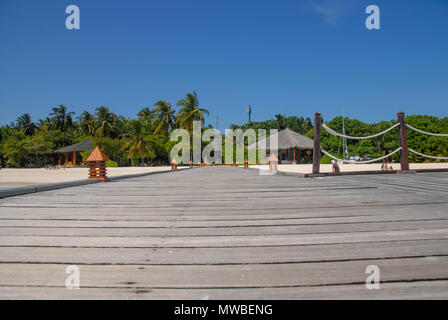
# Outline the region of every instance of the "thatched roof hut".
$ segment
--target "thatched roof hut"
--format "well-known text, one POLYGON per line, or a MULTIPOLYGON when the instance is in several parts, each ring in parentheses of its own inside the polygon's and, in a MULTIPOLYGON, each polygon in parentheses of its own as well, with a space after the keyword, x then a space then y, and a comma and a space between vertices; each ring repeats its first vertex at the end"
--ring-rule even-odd
MULTIPOLYGON (((278 158, 281 163, 296 163, 296 151, 299 154, 298 159, 301 164, 301 154, 302 150, 313 150, 313 140, 287 128, 273 135, 262 140, 258 141, 258 145, 266 146, 265 149, 270 151, 270 139, 277 139, 278 143, 278 158)), ((257 143, 253 143, 248 146, 248 150, 257 148, 257 143)))
POLYGON ((72 159, 72 164, 75 165, 77 164, 77 159, 79 151, 80 152, 88 151, 94 149, 94 147, 91 139, 88 139, 81 142, 76 143, 72 145, 60 148, 53 152, 59 154, 59 158, 58 162, 60 166, 61 164, 61 155, 65 153, 65 165, 68 165, 70 154, 72 159))
POLYGON ((91 139, 88 139, 81 142, 76 143, 72 145, 60 148, 54 151, 54 153, 64 153, 81 152, 88 151, 94 149, 94 147, 91 139))

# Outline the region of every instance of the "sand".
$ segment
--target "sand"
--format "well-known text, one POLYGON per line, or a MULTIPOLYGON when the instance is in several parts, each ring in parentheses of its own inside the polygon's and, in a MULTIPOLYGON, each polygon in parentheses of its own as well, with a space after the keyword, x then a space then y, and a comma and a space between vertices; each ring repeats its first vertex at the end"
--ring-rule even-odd
MULTIPOLYGON (((36 169, 15 169, 5 168, 0 170, 0 188, 5 187, 14 187, 41 184, 64 182, 82 180, 88 177, 88 168, 72 168, 51 170, 42 168, 36 169)), ((165 166, 161 167, 130 167, 108 168, 108 176, 111 177, 149 172, 170 171, 170 167, 165 166)), ((355 171, 381 170, 381 163, 375 164, 340 164, 341 172, 355 171)), ((303 173, 312 173, 312 164, 297 164, 295 165, 278 165, 279 171, 303 173)), ((410 164, 410 169, 428 169, 441 168, 448 169, 448 163, 420 163, 418 164, 410 164)), ((332 168, 330 164, 323 164, 321 167, 321 172, 331 172, 332 168)), ((265 170, 269 170, 267 165, 255 165, 249 167, 265 170)), ((389 164, 396 170, 400 169, 400 163, 389 164)), ((180 170, 187 167, 179 167, 180 170)))
MULTIPOLYGON (((0 170, 0 187, 15 187, 31 185, 64 182, 80 180, 88 178, 88 168, 77 168, 57 169, 53 170, 41 168, 33 169, 26 169, 22 168, 18 169, 4 168, 0 170)), ((169 166, 164 166, 162 167, 126 167, 108 168, 108 176, 112 177, 149 172, 167 171, 171 170, 169 166)))
MULTIPOLYGON (((375 163, 373 164, 339 164, 341 172, 358 171, 370 171, 381 170, 381 163, 375 163)), ((294 165, 278 165, 278 170, 285 172, 310 173, 312 172, 312 164, 298 164, 294 165)), ((410 163, 410 169, 448 169, 448 163, 410 163)), ((332 164, 321 164, 320 169, 322 173, 328 172, 332 172, 332 164)), ((394 170, 400 170, 400 163, 389 163, 389 166, 392 166, 394 170)), ((266 165, 261 165, 257 166, 251 166, 251 167, 260 169, 264 170, 268 170, 270 168, 266 165)))

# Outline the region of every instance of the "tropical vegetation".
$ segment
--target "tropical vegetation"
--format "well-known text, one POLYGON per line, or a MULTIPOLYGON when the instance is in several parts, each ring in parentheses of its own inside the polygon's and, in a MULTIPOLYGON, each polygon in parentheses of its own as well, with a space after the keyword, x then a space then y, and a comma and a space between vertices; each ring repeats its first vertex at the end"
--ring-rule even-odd
MULTIPOLYGON (((176 142, 169 141, 169 134, 173 129, 183 128, 192 133, 193 121, 201 121, 204 126, 209 112, 205 107, 200 105, 197 93, 193 91, 176 103, 178 110, 165 100, 159 100, 151 107, 142 108, 133 120, 114 113, 106 106, 100 106, 93 111, 83 111, 78 117, 64 104, 51 108, 48 117, 33 122, 29 114, 20 115, 15 122, 0 127, 0 166, 5 167, 39 167, 57 163, 57 155, 53 153, 55 149, 92 138, 93 145, 98 145, 110 159, 109 165, 128 166, 167 165, 169 161, 169 151, 176 142)), ((370 140, 348 140, 348 155, 368 155, 375 158, 385 155, 399 147, 398 129, 395 129, 384 135, 370 140)), ((310 118, 307 118, 277 114, 274 119, 258 122, 248 122, 242 125, 232 125, 231 129, 276 129, 281 130, 288 128, 313 139, 313 124, 310 118)), ((448 138, 423 135, 408 129, 408 146, 419 152, 434 156, 448 156, 448 138)), ((384 130, 395 124, 396 120, 367 123, 354 119, 344 118, 346 135, 361 136, 371 135, 384 130)), ((407 122, 416 128, 435 133, 448 133, 448 117, 442 118, 423 115, 411 115, 406 118, 407 122)), ((331 153, 341 158, 345 155, 342 138, 333 136, 322 130, 322 147, 331 153)), ((337 117, 325 123, 335 131, 342 132, 342 117, 337 117)), ((423 158, 410 154, 410 161, 415 162, 437 161, 423 158)), ((391 161, 399 161, 397 153, 391 157, 391 161)), ((90 151, 82 153, 84 160, 88 157, 90 151)), ((322 162, 329 162, 324 156, 322 162)))

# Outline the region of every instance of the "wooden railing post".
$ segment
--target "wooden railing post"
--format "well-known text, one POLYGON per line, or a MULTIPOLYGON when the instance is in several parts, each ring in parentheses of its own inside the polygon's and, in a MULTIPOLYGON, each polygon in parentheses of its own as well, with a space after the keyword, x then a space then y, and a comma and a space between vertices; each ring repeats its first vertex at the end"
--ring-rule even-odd
POLYGON ((316 174, 320 173, 320 167, 321 153, 320 148, 321 134, 321 130, 322 120, 320 111, 315 113, 314 126, 314 135, 313 156, 313 163, 312 174, 316 174))
POLYGON ((398 122, 400 125, 399 131, 400 141, 400 147, 402 148, 400 153, 400 157, 401 171, 408 171, 409 169, 409 156, 408 151, 407 136, 405 120, 405 114, 402 110, 397 113, 398 122))
POLYGON ((269 171, 270 173, 274 173, 278 171, 278 157, 274 154, 276 153, 272 153, 269 158, 269 162, 268 160, 269 166, 269 171))
POLYGON ((178 171, 178 163, 176 159, 174 157, 173 160, 171 162, 171 169, 175 171, 178 171))

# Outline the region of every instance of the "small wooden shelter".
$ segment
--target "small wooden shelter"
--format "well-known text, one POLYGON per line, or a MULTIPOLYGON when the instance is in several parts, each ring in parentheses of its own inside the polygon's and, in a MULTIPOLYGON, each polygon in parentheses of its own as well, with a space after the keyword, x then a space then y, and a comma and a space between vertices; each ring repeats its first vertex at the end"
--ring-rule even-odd
POLYGON ((86 160, 88 164, 89 170, 89 179, 99 179, 99 181, 103 182, 110 181, 107 177, 107 173, 106 162, 109 158, 101 151, 99 147, 96 147, 86 160))
POLYGON ((71 161, 74 166, 81 162, 80 156, 80 152, 88 151, 94 149, 91 139, 88 139, 81 142, 68 146, 55 150, 54 153, 58 154, 58 164, 62 166, 62 158, 63 154, 65 156, 64 165, 67 166, 69 161, 71 161))

